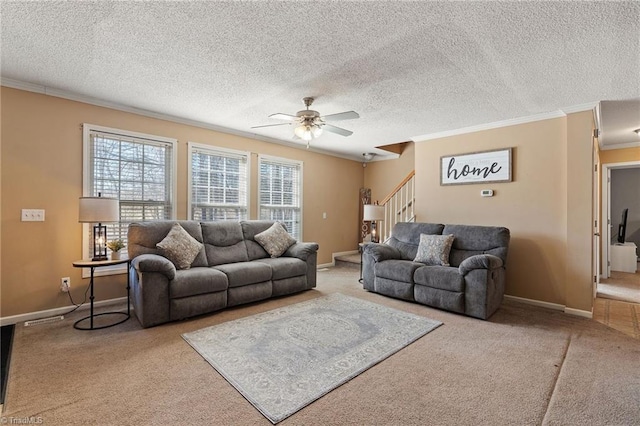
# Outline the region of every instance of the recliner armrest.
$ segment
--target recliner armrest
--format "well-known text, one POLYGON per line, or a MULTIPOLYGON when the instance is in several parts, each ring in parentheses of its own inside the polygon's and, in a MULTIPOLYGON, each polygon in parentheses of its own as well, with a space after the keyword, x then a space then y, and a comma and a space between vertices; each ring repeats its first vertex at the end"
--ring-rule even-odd
POLYGON ((157 272, 166 276, 170 280, 174 280, 176 273, 176 269, 174 264, 166 258, 155 254, 143 254, 136 257, 132 260, 131 265, 139 272, 157 272))
POLYGON ((488 269, 490 270, 503 267, 503 263, 502 259, 496 256, 488 254, 482 254, 478 255, 475 255, 465 259, 459 266, 459 271, 461 275, 465 275, 471 271, 477 269, 488 269))
POLYGON ((364 246, 364 253, 365 253, 373 257, 376 262, 380 262, 386 260, 398 259, 402 259, 402 256, 399 250, 391 246, 385 244, 377 243, 369 243, 364 246))
POLYGON ((320 246, 316 243, 310 242, 297 242, 287 249, 283 255, 283 256, 299 258, 305 262, 309 256, 317 252, 320 246))

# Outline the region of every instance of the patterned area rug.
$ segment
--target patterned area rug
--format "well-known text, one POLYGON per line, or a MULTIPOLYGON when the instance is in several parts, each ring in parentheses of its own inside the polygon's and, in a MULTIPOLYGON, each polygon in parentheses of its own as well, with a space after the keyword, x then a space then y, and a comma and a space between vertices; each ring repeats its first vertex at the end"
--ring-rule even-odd
POLYGON ((441 325, 441 322, 336 293, 319 298, 184 334, 183 338, 272 423, 277 423, 441 325))

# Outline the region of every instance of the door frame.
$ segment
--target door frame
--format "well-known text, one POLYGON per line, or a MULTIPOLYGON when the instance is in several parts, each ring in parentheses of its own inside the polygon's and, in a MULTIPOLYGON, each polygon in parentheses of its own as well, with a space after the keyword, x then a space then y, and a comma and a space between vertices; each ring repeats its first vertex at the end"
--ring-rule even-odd
POLYGON ((605 279, 610 276, 610 252, 612 228, 610 207, 611 201, 611 181, 610 183, 611 170, 615 169, 636 168, 640 168, 640 161, 622 162, 601 164, 602 168, 602 207, 601 213, 602 223, 602 241, 601 278, 605 279))

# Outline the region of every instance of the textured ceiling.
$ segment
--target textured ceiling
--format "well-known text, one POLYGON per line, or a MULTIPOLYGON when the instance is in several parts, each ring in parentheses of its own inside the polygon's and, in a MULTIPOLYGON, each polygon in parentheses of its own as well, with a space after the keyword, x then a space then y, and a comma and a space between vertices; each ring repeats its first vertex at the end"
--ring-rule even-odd
POLYGON ((401 142, 425 135, 564 110, 604 100, 616 101, 640 98, 640 2, 626 2, 332 2, 271 1, 249 2, 1 2, 1 75, 4 81, 15 80, 147 111, 200 122, 240 133, 302 146, 304 142, 293 140, 291 126, 250 129, 254 126, 275 123, 267 115, 278 112, 293 114, 304 107, 302 97, 316 96, 313 108, 326 115, 354 109, 362 118, 334 123, 355 132, 348 138, 325 132, 311 147, 359 159, 364 152, 385 153, 373 147, 401 142))

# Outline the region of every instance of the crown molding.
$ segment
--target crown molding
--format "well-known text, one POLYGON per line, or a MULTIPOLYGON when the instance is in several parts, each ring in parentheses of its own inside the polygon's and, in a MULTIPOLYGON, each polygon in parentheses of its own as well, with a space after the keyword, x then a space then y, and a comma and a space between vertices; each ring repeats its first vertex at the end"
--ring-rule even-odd
POLYGON ((411 138, 415 143, 420 142, 465 134, 478 132, 487 130, 524 124, 533 122, 546 120, 565 117, 569 114, 594 110, 597 106, 599 102, 587 103, 564 108, 559 110, 522 117, 489 123, 452 130, 416 136, 411 138))
MULTIPOLYGON (((123 104, 108 101, 67 91, 57 89, 42 85, 35 84, 3 77, 0 80, 0 85, 5 87, 37 93, 106 108, 186 125, 205 129, 273 144, 284 146, 295 149, 302 150, 358 162, 362 162, 362 158, 357 156, 338 153, 331 151, 315 148, 311 146, 307 148, 296 143, 268 137, 249 132, 241 131, 204 122, 138 108, 123 104)), ((392 155, 388 158, 394 158, 392 155)))

